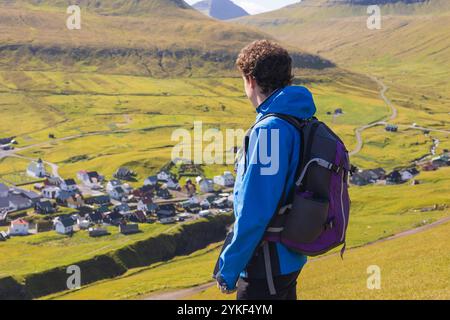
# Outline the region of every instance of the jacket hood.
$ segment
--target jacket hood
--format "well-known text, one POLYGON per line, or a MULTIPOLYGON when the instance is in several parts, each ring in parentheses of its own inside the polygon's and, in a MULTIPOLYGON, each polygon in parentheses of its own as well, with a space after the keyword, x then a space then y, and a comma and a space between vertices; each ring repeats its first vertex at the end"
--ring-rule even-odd
POLYGON ((278 113, 296 117, 300 119, 307 119, 313 117, 316 112, 316 107, 311 92, 306 88, 302 86, 288 86, 276 91, 270 96, 256 109, 258 113, 257 120, 258 120, 265 115, 271 113, 278 113))

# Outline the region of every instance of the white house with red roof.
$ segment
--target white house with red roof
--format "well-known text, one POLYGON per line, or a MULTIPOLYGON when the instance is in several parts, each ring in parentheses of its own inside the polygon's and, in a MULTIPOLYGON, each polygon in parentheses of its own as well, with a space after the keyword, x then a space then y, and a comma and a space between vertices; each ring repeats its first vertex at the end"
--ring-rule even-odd
POLYGON ((29 227, 29 223, 26 221, 22 219, 19 219, 12 221, 9 229, 9 234, 12 235, 28 235, 29 227))

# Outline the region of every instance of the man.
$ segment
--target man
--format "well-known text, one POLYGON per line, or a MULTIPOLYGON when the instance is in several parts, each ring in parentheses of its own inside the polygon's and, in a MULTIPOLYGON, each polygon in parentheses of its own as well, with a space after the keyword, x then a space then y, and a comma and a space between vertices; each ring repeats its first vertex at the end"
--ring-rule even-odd
POLYGON ((305 256, 291 251, 281 243, 266 243, 268 250, 263 250, 263 236, 272 218, 281 204, 286 201, 285 190, 290 190, 293 186, 296 171, 299 161, 301 139, 299 131, 292 125, 286 121, 277 117, 269 117, 260 121, 266 114, 275 113, 292 116, 298 119, 309 119, 315 114, 316 108, 311 94, 306 88, 292 85, 292 60, 287 51, 277 44, 266 40, 253 42, 243 49, 239 55, 236 64, 242 74, 246 94, 257 111, 256 124, 251 132, 247 151, 238 164, 234 195, 235 224, 232 238, 219 257, 219 270, 216 276, 219 288, 225 293, 237 292, 237 300, 287 299, 295 301, 297 279, 307 260, 305 256), (269 164, 277 170, 267 170, 269 165, 261 158, 261 149, 269 150, 268 154, 277 162, 269 164), (271 272, 266 269, 269 261, 271 272))

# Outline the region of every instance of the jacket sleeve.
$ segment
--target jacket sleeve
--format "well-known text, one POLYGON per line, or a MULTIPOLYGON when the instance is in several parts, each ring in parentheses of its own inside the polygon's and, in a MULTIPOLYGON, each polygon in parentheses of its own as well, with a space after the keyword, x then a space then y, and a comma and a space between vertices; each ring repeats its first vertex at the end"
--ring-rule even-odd
POLYGON ((269 122, 264 125, 262 123, 253 129, 247 154, 247 168, 242 177, 241 187, 235 193, 235 211, 236 220, 234 226, 234 236, 230 244, 222 253, 219 259, 220 270, 219 274, 230 290, 235 288, 239 276, 250 260, 276 210, 284 189, 289 171, 289 160, 292 150, 292 135, 287 127, 273 125, 281 121, 277 119, 269 122), (259 154, 272 156, 272 163, 267 163, 259 154))

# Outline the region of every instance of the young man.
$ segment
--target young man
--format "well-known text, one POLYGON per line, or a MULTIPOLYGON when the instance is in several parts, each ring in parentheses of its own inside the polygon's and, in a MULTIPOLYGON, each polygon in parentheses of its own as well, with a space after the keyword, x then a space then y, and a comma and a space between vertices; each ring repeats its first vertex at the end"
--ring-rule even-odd
POLYGON ((287 115, 302 119, 312 118, 316 109, 311 93, 304 87, 292 86, 292 60, 287 51, 277 44, 266 40, 251 43, 241 51, 237 60, 237 66, 243 77, 246 94, 256 109, 256 124, 251 132, 247 151, 238 164, 234 195, 234 206, 235 216, 234 233, 230 242, 221 253, 219 260, 219 271, 216 277, 219 288, 225 293, 237 292, 237 300, 289 299, 295 301, 297 279, 307 260, 305 256, 293 252, 280 243, 264 243, 263 236, 280 203, 284 204, 286 198, 284 190, 289 190, 293 186, 295 174, 299 161, 301 138, 297 129, 286 121, 276 117, 269 117, 260 121, 266 114, 275 113, 287 115), (266 159, 261 159, 262 149, 267 149, 273 163, 268 164, 266 159), (268 274, 268 262, 271 266, 268 274))

